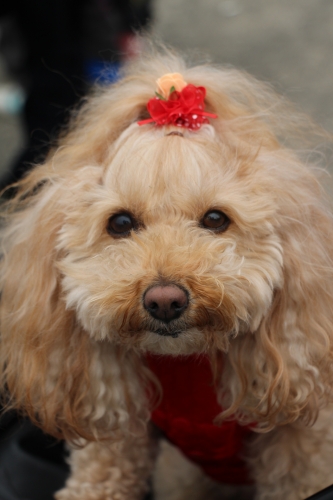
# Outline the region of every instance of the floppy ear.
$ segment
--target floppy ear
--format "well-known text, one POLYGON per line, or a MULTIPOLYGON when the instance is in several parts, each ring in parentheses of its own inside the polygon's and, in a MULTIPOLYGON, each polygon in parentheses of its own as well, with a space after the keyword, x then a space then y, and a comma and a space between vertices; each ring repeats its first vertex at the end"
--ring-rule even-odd
POLYGON ((51 173, 50 164, 38 167, 24 182, 24 195, 20 194, 7 205, 6 226, 2 235, 3 256, 1 263, 1 352, 2 392, 6 393, 8 407, 20 410, 50 434, 71 440, 81 436, 87 439, 106 438, 111 432, 130 425, 129 414, 138 419, 144 419, 141 404, 144 400, 141 382, 137 374, 141 372, 141 361, 133 354, 125 352, 108 342, 101 343, 93 340, 76 321, 75 312, 66 309, 61 290, 61 277, 57 265, 61 256, 57 246, 58 233, 64 223, 66 212, 70 211, 75 189, 84 190, 84 178, 87 184, 95 182, 99 174, 96 167, 62 177, 51 173))
POLYGON ((226 401, 230 406, 224 417, 235 413, 241 418, 258 422, 258 427, 270 428, 275 425, 294 421, 300 418, 308 424, 314 421, 321 406, 326 404, 332 395, 333 377, 333 222, 328 203, 316 177, 309 168, 297 162, 295 158, 285 153, 277 152, 274 156, 264 158, 271 164, 272 186, 272 190, 278 203, 275 225, 283 250, 283 287, 275 292, 271 308, 256 332, 243 335, 231 342, 226 373, 231 391, 226 401))

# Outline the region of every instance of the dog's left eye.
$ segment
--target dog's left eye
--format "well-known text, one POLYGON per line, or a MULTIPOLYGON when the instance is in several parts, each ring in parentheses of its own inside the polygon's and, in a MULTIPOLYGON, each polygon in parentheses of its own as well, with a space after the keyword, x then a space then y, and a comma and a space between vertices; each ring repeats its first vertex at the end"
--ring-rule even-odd
POLYGON ((128 213, 118 213, 110 217, 108 221, 107 228, 108 233, 113 236, 118 238, 128 236, 132 230, 137 229, 138 225, 134 218, 128 213))
POLYGON ((202 219, 201 223, 202 227, 212 230, 216 232, 222 232, 226 230, 229 226, 230 220, 227 215, 223 212, 218 210, 212 210, 207 212, 202 219))

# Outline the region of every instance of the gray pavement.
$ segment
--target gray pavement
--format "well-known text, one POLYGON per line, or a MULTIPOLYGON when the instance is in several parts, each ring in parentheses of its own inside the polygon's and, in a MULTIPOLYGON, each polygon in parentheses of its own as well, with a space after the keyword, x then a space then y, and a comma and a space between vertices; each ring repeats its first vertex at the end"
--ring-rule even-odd
MULTIPOLYGON (((163 40, 181 49, 197 49, 211 57, 212 61, 245 69, 261 79, 271 82, 279 92, 285 94, 316 120, 333 132, 333 0, 155 0, 155 13, 154 32, 163 40)), ((23 140, 18 117, 0 114, 0 170, 4 169, 20 146, 23 140)), ((0 85, 6 77, 0 63, 0 85)))

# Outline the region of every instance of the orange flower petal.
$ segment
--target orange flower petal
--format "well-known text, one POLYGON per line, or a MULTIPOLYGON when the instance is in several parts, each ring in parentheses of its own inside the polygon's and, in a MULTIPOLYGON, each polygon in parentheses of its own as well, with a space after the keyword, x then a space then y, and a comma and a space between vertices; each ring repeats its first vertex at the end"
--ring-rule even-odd
POLYGON ((156 81, 157 85, 157 92, 163 96, 167 100, 169 98, 171 87, 180 92, 187 84, 183 77, 180 73, 169 73, 164 75, 156 81))

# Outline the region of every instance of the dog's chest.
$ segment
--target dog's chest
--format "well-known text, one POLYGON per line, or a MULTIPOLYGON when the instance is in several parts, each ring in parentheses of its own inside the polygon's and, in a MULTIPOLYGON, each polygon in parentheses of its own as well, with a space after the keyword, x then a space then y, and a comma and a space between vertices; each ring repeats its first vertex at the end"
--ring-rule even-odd
POLYGON ((147 359, 150 368, 160 381, 163 391, 162 399, 159 405, 152 413, 152 420, 163 432, 167 438, 183 452, 187 457, 198 465, 213 479, 225 483, 250 483, 246 465, 241 458, 246 440, 252 432, 249 428, 241 426, 234 421, 224 422, 221 426, 214 425, 213 420, 222 411, 217 401, 212 379, 212 374, 208 358, 204 356, 184 356, 178 357, 149 355, 147 359))

